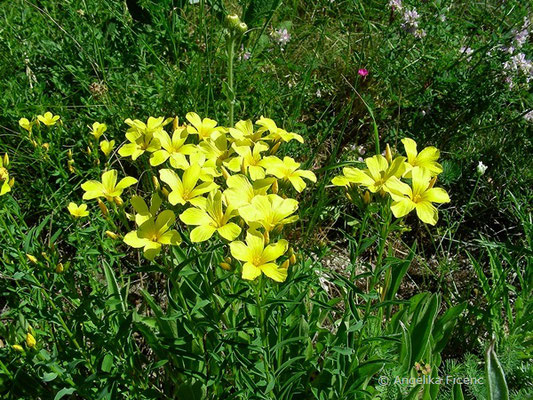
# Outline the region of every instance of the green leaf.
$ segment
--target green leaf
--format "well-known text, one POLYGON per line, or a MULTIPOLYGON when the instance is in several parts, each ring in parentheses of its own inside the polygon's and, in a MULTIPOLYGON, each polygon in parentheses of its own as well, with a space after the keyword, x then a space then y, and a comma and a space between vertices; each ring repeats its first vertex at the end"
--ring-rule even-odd
POLYGON ((455 383, 452 390, 452 400, 464 400, 464 396, 462 390, 461 384, 455 383))
POLYGON ((106 354, 103 359, 102 362, 101 367, 102 371, 108 373, 111 371, 113 364, 113 356, 110 354, 106 354))
POLYGON ((113 310, 117 311, 118 310, 125 311, 125 307, 122 299, 116 278, 113 271, 107 262, 103 262, 105 276, 107 284, 107 291, 109 298, 115 300, 109 303, 109 307, 113 310))
POLYGON ((488 392, 488 400, 509 400, 509 393, 504 373, 500 363, 494 350, 494 340, 488 348, 486 354, 486 363, 485 367, 486 385, 488 392))
POLYGON ((438 295, 434 294, 428 299, 426 307, 418 321, 415 325, 411 332, 412 352, 411 367, 416 362, 422 359, 430 342, 430 339, 435 319, 440 301, 439 300, 438 295))
POLYGON ((63 388, 58 392, 54 398, 54 400, 59 400, 65 396, 73 393, 77 390, 74 388, 63 388))

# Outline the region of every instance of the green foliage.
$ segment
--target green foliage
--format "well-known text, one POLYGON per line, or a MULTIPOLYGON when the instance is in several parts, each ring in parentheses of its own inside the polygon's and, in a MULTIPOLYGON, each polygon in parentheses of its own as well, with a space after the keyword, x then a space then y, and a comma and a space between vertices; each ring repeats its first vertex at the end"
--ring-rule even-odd
MULTIPOLYGON (((522 399, 531 397, 532 292, 531 149, 531 122, 524 117, 533 107, 526 76, 515 71, 510 89, 504 65, 512 55, 506 50, 532 10, 526 2, 402 2, 407 9, 417 8, 426 37, 417 38, 402 27, 402 12, 384 6, 383 1, 198 1, 38 1, 18 0, 0 3, 4 23, 0 29, 0 154, 8 153, 15 184, 9 194, 0 197, 0 396, 4 398, 173 399, 417 399, 522 399), (218 267, 228 254, 215 242, 174 247, 152 263, 105 234, 119 214, 112 208, 108 219, 94 205, 87 220, 72 220, 65 207, 81 197, 80 184, 111 167, 133 175, 139 166, 103 159, 88 129, 95 120, 109 124, 105 139, 123 141, 125 117, 182 116, 193 110, 228 124, 228 98, 234 102, 235 118, 268 116, 307 139, 304 147, 288 146, 284 151, 318 173, 318 183, 300 199, 300 224, 289 232, 298 242, 297 260, 284 284, 242 281, 236 271, 218 267), (440 208, 440 224, 430 230, 413 218, 394 222, 381 199, 366 205, 357 190, 350 192, 353 202, 345 202, 342 191, 329 188, 335 168, 360 165, 358 158, 387 143, 398 149, 404 136, 441 149, 443 172, 439 180, 453 198, 449 206, 440 208), (251 30, 234 44, 233 83, 227 83, 226 12, 239 13, 251 30), (50 109, 64 121, 53 129, 35 125, 32 138, 17 125, 21 117, 31 118, 50 109), (485 385, 396 382, 396 378, 446 377, 486 377, 485 385), (283 44, 275 32, 285 28, 291 39, 283 44), (479 160, 489 167, 485 175, 475 176, 479 160), (28 332, 37 339, 35 348, 25 343, 28 332), (359 68, 369 69, 366 78, 358 74, 359 68)), ((142 175, 139 192, 151 190, 148 176, 142 175)), ((526 41, 519 51, 531 60, 531 41, 526 41)))

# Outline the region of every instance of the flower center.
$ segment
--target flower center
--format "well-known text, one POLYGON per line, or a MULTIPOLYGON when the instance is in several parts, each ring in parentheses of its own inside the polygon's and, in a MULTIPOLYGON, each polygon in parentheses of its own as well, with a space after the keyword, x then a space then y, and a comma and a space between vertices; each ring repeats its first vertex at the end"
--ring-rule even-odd
POLYGON ((0 180, 5 181, 3 180, 7 180, 9 175, 7 169, 3 167, 0 167, 0 180))

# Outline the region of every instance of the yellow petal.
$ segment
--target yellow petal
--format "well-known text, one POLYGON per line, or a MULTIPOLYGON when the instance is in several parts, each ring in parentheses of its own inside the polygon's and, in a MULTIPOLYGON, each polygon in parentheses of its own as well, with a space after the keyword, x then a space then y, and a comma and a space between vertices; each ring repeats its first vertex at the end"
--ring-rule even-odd
POLYGON ((287 269, 279 267, 279 266, 273 263, 268 263, 260 266, 261 271, 267 276, 277 282, 283 282, 286 280, 288 272, 287 269))
POLYGON ((153 260, 160 252, 161 248, 161 244, 156 242, 149 241, 144 247, 144 256, 149 260, 153 260))
POLYGON ((133 231, 128 233, 127 233, 124 237, 123 241, 130 246, 136 248, 141 248, 145 246, 149 242, 148 239, 144 238, 140 238, 137 231, 133 231))
POLYGON ((234 240, 239 236, 241 232, 241 228, 236 224, 232 222, 229 223, 217 229, 217 232, 224 238, 229 241, 233 241, 234 240))
POLYGON ((408 158, 408 162, 411 164, 413 163, 417 156, 417 145, 415 141, 409 138, 405 138, 401 140, 403 144, 408 158))
POLYGON ((131 177, 126 177, 122 179, 121 180, 116 186, 116 190, 120 190, 121 191, 126 188, 133 185, 139 181, 135 178, 131 177))
POLYGON ((113 192, 115 189, 115 187, 117 179, 117 171, 115 170, 109 170, 111 171, 104 172, 102 175, 102 184, 105 190, 109 192, 113 192))
POLYGON ((216 230, 217 229, 210 225, 201 225, 192 230, 191 235, 190 233, 190 238, 192 242, 200 242, 205 241, 212 237, 213 234, 216 230))
POLYGON ((179 217, 181 221, 188 225, 205 225, 213 222, 211 217, 209 216, 207 212, 198 208, 193 208, 191 207, 184 211, 179 217))
POLYGON ((242 278, 248 280, 253 280, 257 278, 261 273, 261 269, 260 269, 253 264, 249 262, 248 262, 243 265, 242 274, 242 278))
POLYGON ((171 245, 177 245, 181 243, 181 238, 179 234, 176 230, 169 230, 159 237, 158 242, 162 244, 171 245))
POLYGON ((248 247, 241 241, 230 242, 230 250, 233 257, 238 260, 243 261, 247 261, 252 260, 251 254, 248 247))
POLYGON ((157 166, 165 162, 170 156, 170 154, 165 150, 158 150, 154 152, 153 152, 150 158, 150 165, 155 166, 157 166))
POLYGON ((431 188, 424 192, 423 196, 422 196, 424 200, 426 200, 430 202, 441 203, 446 203, 450 202, 450 199, 448 194, 444 189, 440 188, 431 188))
POLYGON ((435 225, 438 220, 438 213, 436 208, 428 201, 421 201, 416 204, 416 209, 417 215, 422 221, 431 225, 435 225))
POLYGON ((391 209, 393 213, 396 218, 400 218, 406 215, 410 212, 415 208, 415 203, 410 200, 410 199, 405 198, 398 201, 396 201, 391 205, 391 209))
POLYGON ((268 263, 275 260, 285 253, 288 247, 288 242, 283 239, 276 243, 268 245, 263 251, 261 258, 261 263, 268 263))

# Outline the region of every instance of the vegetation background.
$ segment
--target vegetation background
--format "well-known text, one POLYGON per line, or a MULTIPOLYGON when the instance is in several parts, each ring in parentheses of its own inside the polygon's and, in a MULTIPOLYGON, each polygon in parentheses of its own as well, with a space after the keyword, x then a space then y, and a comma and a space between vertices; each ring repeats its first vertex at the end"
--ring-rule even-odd
MULTIPOLYGON (((531 356, 532 220, 531 216, 533 99, 531 92, 531 4, 521 1, 413 1, 304 0, 196 1, 170 0, 84 1, 17 0, 0 3, 0 153, 8 153, 16 183, 11 194, 0 198, 0 322, 0 390, 5 398, 271 398, 395 398, 408 398, 406 387, 379 387, 377 375, 395 376, 399 364, 392 361, 359 371, 351 358, 373 360, 353 354, 350 338, 341 346, 330 337, 322 344, 338 350, 324 354, 317 344, 332 325, 337 328, 350 312, 346 295, 351 290, 364 300, 364 278, 352 282, 342 274, 359 263, 371 263, 376 250, 372 242, 353 244, 361 231, 361 219, 340 190, 328 187, 339 166, 356 163, 374 150, 373 129, 377 126, 381 143, 401 148, 400 139, 411 136, 422 146, 439 147, 444 170, 439 182, 451 194, 452 202, 440 208, 439 224, 431 229, 409 216, 405 231, 389 242, 390 256, 404 257, 417 247, 395 299, 407 301, 419 293, 439 294, 439 316, 461 304, 441 353, 440 375, 483 376, 486 349, 497 352, 512 399, 533 397, 531 356), (269 373, 256 365, 262 358, 251 338, 232 339, 211 353, 223 372, 192 373, 193 368, 164 355, 171 352, 204 367, 210 365, 187 340, 202 323, 215 331, 216 313, 200 300, 207 284, 189 284, 190 306, 196 312, 180 334, 166 337, 159 323, 186 317, 167 313, 167 280, 161 271, 126 254, 126 248, 105 235, 105 221, 94 212, 90 221, 77 228, 66 211, 67 203, 81 199, 80 183, 99 176, 102 168, 85 151, 90 142, 89 127, 95 121, 108 123, 107 139, 123 142, 126 117, 144 120, 149 116, 183 116, 192 110, 226 124, 228 110, 223 86, 227 78, 224 17, 229 13, 239 13, 250 29, 243 38, 235 59, 236 120, 266 116, 306 138, 305 145, 286 147, 286 152, 317 173, 318 181, 300 200, 300 222, 293 235, 302 251, 302 270, 295 279, 310 296, 307 302, 299 298, 296 284, 275 292, 288 309, 299 308, 286 322, 297 330, 283 359, 276 374, 280 386, 270 387, 269 373), (64 123, 46 138, 49 149, 36 148, 21 136, 20 117, 32 118, 47 111, 60 115, 64 123), (39 349, 18 353, 10 346, 22 342, 30 324, 35 331, 39 349), (349 391, 347 384, 361 375, 368 395, 349 391), (417 8, 417 31, 404 12, 417 8), (156 315, 150 324, 136 321, 138 315, 156 315), (68 150, 73 152, 75 172, 68 171, 68 150), (488 167, 485 174, 475 172, 480 161, 488 167), (122 268, 118 282, 108 271, 122 268), (38 256, 39 264, 32 264, 24 254, 38 256), (66 266, 64 274, 55 272, 59 262, 66 266)), ((464 398, 487 399, 485 386, 464 386, 464 398)), ((443 386, 436 398, 450 398, 453 387, 443 386)), ((354 321, 344 334, 356 334, 360 328, 354 321)), ((383 345, 380 360, 396 351, 383 345)), ((194 268, 187 266, 180 271, 188 280, 194 268)), ((401 335, 398 326, 390 331, 393 342, 401 335)), ((216 265, 215 261, 197 256, 200 264, 216 265)), ((387 329, 378 328, 373 337, 386 337, 387 329)), ((271 310, 274 320, 290 315, 271 310)), ((137 167, 124 162, 123 171, 132 172, 137 167)), ((364 236, 373 239, 371 229, 364 236)))

